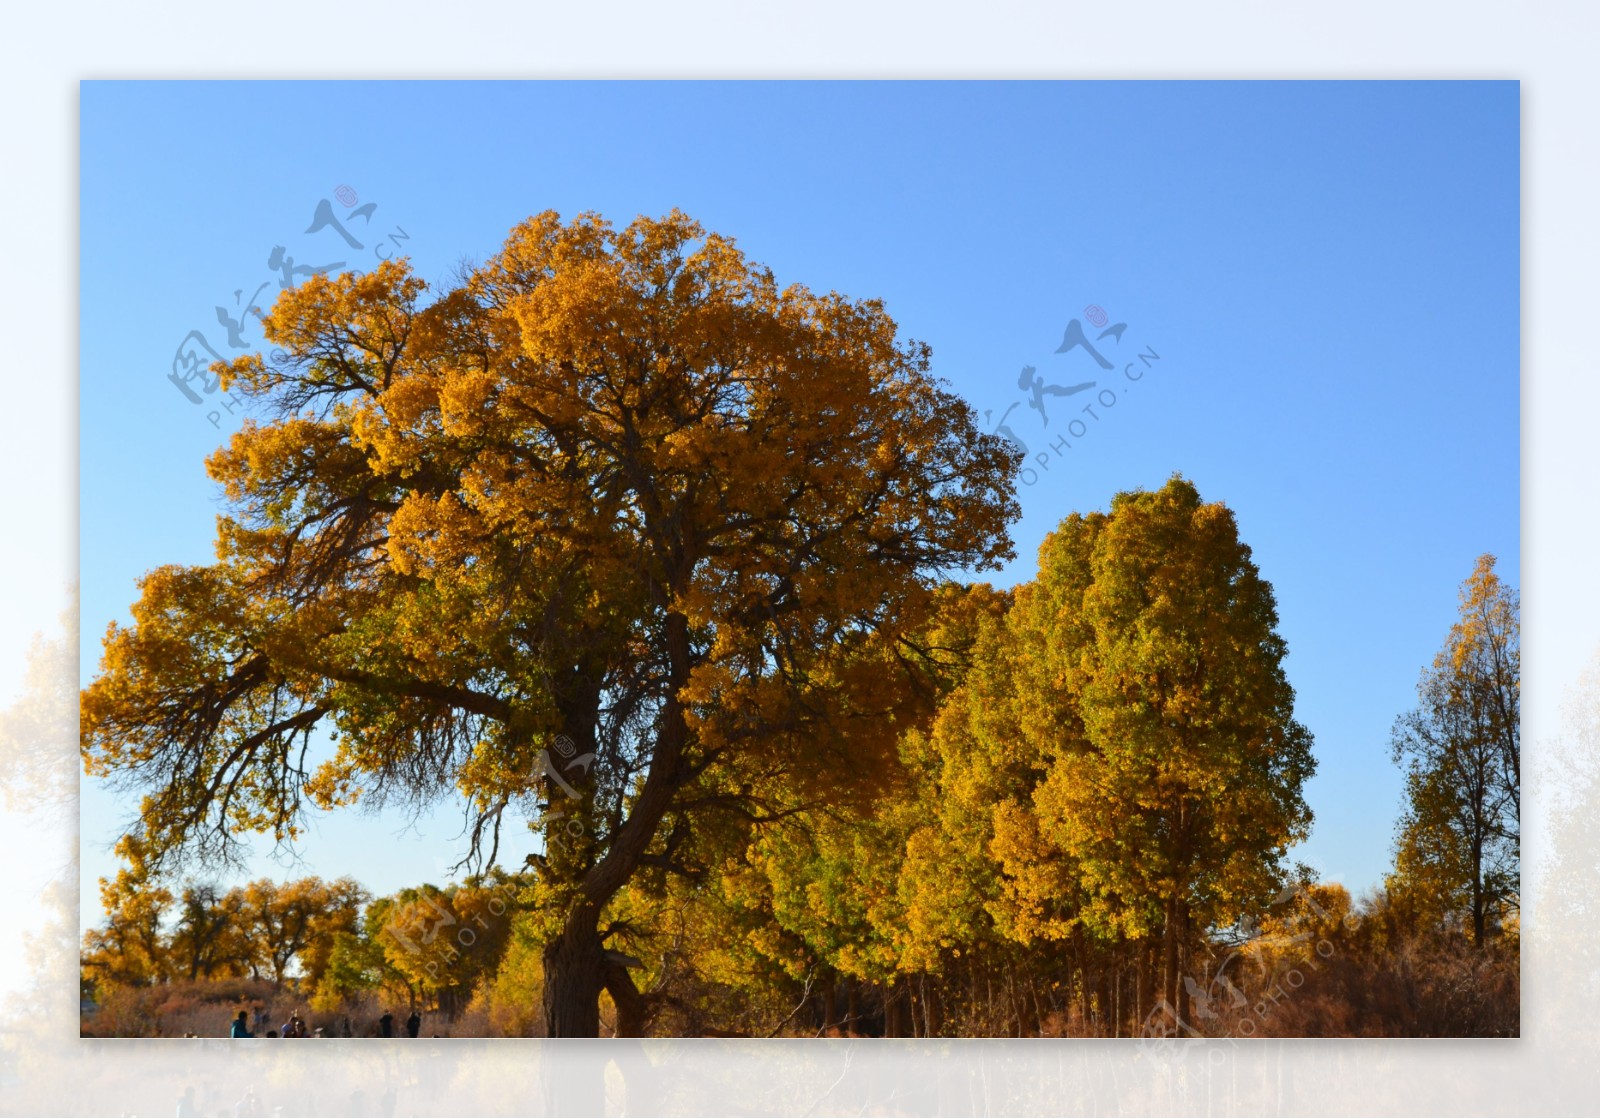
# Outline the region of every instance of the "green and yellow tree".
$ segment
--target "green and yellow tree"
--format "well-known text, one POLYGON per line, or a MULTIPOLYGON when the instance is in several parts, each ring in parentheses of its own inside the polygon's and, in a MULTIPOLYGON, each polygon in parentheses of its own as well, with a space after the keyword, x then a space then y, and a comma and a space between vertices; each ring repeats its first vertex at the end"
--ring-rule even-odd
POLYGON ((1307 836, 1312 817, 1301 791, 1314 770, 1310 734, 1295 720, 1272 588, 1260 575, 1226 505, 1204 502, 1191 482, 1175 477, 1160 490, 1119 493, 1107 514, 1073 515, 1042 545, 1038 581, 1019 589, 1011 612, 1022 748, 1043 769, 1030 806, 1038 840, 1071 864, 1076 883, 1074 918, 1100 938, 1160 939, 1160 992, 1182 1014, 1184 950, 1208 929, 1262 913, 1285 882, 1287 848, 1307 836))

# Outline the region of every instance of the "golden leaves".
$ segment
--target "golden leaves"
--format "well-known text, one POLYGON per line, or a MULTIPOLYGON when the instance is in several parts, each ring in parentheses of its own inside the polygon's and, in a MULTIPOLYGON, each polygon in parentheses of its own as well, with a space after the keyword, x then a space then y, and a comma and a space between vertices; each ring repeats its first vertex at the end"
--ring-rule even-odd
MULTIPOLYGON (((245 426, 207 462, 231 506, 219 524, 217 565, 169 571, 149 581, 132 631, 108 635, 106 669, 85 696, 85 753, 95 767, 149 786, 143 833, 153 852, 181 850, 193 838, 255 831, 292 840, 303 802, 342 808, 362 797, 462 795, 481 818, 534 787, 532 751, 557 729, 600 740, 583 779, 585 812, 655 840, 682 783, 704 779, 709 803, 757 804, 752 785, 782 800, 858 805, 902 783, 894 752, 902 730, 926 721, 977 629, 1003 612, 1002 595, 930 595, 939 569, 982 569, 1009 558, 1016 456, 1001 439, 978 432, 971 409, 931 377, 928 347, 904 340, 882 303, 790 286, 678 211, 615 228, 595 214, 534 216, 511 231, 500 253, 445 292, 432 292, 400 262, 362 276, 318 277, 281 296, 263 323, 273 353, 232 362, 224 375, 271 417, 245 426), (939 644, 908 652, 903 640, 932 619, 939 644), (307 752, 317 727, 332 733, 331 760, 307 752)), ((878 845, 902 846, 913 828, 902 813, 865 845, 840 833, 810 850, 767 851, 774 874, 819 863, 828 869, 814 905, 861 928, 887 925, 906 903, 893 871, 854 881, 848 868, 878 845)), ((553 929, 583 888, 609 897, 636 871, 595 832, 569 859, 551 858, 540 883, 553 929), (615 857, 623 871, 591 878, 596 861, 615 857)), ((837 948, 841 965, 879 976, 893 970, 895 946, 883 937, 837 948)), ((803 964, 797 933, 772 940, 787 969, 803 964)), ((714 810, 694 807, 681 826, 717 828, 714 810)))

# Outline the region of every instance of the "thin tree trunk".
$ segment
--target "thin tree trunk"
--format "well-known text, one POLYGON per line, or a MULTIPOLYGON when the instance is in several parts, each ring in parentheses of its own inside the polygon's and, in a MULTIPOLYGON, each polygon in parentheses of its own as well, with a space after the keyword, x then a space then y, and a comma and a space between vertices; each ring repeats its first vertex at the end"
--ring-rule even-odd
POLYGON ((1473 854, 1472 911, 1474 948, 1482 949, 1485 936, 1485 892, 1483 888, 1482 860, 1484 840, 1481 834, 1474 839, 1473 854))
POLYGON ((1177 1001, 1172 1004, 1180 1021, 1186 1024, 1190 1022, 1190 998, 1187 984, 1183 983, 1183 976, 1189 973, 1190 912, 1189 907, 1185 902, 1180 901, 1177 906, 1178 928, 1178 976, 1176 980, 1177 1001))
POLYGON ((1137 956, 1137 969, 1135 981, 1135 995, 1130 1022, 1131 1029, 1130 1036, 1142 1036, 1144 1023, 1156 995, 1155 970, 1155 946, 1149 939, 1139 941, 1136 948, 1137 956))
POLYGON ((1121 950, 1119 949, 1113 964, 1111 983, 1112 995, 1111 1021, 1112 1025, 1112 1037, 1122 1037, 1122 986, 1124 981, 1121 950))
POLYGON ((1179 1000, 1179 963, 1178 956, 1179 940, 1178 917, 1178 899, 1174 896, 1167 899, 1165 907, 1162 972, 1163 988, 1162 996, 1170 1013, 1176 1014, 1179 1000))

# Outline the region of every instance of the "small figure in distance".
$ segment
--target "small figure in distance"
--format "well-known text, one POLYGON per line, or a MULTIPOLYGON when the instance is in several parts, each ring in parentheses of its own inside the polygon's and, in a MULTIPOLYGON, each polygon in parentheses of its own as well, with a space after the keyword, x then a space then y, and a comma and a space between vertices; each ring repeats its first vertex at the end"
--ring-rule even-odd
POLYGON ((230 1038, 251 1038, 255 1036, 248 1028, 248 1012, 240 1009, 230 1028, 230 1038))

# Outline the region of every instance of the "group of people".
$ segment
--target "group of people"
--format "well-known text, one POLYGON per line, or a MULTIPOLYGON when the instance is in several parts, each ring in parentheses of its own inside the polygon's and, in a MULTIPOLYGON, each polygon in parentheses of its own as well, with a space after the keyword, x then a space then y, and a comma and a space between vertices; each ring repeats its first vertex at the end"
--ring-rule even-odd
MULTIPOLYGON (((320 1026, 311 1031, 296 1009, 281 1028, 269 1028, 262 1035, 261 1030, 266 1021, 265 1012, 257 1008, 253 1030, 249 1011, 241 1009, 231 1024, 230 1038, 251 1038, 262 1036, 269 1038, 302 1038, 331 1036, 320 1026)), ((388 1038, 398 1036, 395 1031, 395 1015, 387 1011, 377 1020, 373 1036, 388 1038)), ((414 1009, 404 1022, 404 1036, 415 1039, 420 1035, 421 1015, 414 1009)), ((351 1019, 345 1016, 338 1032, 332 1036, 353 1037, 351 1019)))

